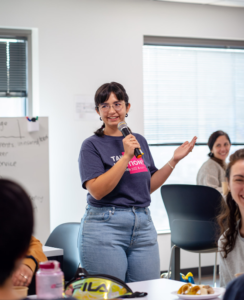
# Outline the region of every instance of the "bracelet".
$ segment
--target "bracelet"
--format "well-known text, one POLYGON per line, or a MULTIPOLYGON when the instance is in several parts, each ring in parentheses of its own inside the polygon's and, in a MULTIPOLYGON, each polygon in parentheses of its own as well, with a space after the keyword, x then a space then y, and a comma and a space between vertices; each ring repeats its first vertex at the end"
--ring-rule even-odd
POLYGON ((171 167, 172 171, 174 168, 175 167, 171 166, 169 162, 166 163, 171 167))

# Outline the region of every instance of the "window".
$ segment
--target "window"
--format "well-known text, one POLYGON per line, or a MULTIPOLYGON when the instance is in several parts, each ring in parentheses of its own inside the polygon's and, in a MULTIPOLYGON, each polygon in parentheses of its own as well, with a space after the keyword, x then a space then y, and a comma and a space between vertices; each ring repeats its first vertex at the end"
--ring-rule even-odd
POLYGON ((26 116, 32 113, 31 72, 31 31, 25 30, 15 30, 1 29, 0 27, 0 117, 26 116))
MULTIPOLYGON (((192 153, 178 164, 166 183, 196 184, 196 175, 201 165, 207 158, 208 149, 207 144, 208 138, 213 131, 220 130, 226 131, 230 136, 232 142, 231 153, 244 146, 244 120, 242 114, 244 110, 244 42, 183 39, 145 37, 143 49, 144 122, 145 136, 149 143, 151 151, 157 166, 163 166, 172 156, 175 148, 187 140, 191 140, 194 135, 198 136, 197 144, 192 153)), ((152 196, 151 210, 157 230, 169 229, 167 216, 161 198, 159 189, 152 196)))

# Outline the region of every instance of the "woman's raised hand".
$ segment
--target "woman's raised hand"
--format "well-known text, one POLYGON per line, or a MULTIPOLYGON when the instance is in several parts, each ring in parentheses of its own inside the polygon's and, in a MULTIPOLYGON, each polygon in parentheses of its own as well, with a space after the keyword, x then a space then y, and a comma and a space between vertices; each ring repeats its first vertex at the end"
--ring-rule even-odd
POLYGON ((124 138, 123 141, 124 153, 125 151, 124 156, 126 156, 130 159, 132 159, 134 155, 134 152, 135 148, 140 148, 140 145, 135 137, 131 134, 130 134, 124 138))
POLYGON ((174 151, 173 160, 176 162, 178 162, 190 153, 194 147, 195 143, 196 143, 197 137, 195 136, 190 143, 187 141, 185 142, 174 151))

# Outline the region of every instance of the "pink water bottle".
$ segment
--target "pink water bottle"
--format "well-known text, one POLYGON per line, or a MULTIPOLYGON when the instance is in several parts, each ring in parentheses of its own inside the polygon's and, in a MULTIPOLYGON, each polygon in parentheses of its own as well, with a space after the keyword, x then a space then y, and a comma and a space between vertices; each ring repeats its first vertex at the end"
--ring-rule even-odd
POLYGON ((60 263, 57 261, 48 261, 46 262, 40 263, 38 272, 36 274, 36 288, 37 298, 46 299, 50 299, 61 298, 62 296, 63 291, 64 277, 63 273, 60 268, 60 263))

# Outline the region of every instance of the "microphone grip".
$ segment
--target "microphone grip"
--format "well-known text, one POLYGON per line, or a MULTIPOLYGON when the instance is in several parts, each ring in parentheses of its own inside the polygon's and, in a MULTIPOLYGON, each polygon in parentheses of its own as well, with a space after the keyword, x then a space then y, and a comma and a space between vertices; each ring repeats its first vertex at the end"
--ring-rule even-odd
MULTIPOLYGON (((134 150, 134 154, 136 158, 141 158, 144 153, 140 150, 142 149, 137 148, 134 150)), ((131 134, 131 133, 127 127, 124 127, 121 131, 124 137, 125 137, 130 134, 131 134)))
POLYGON ((134 153, 136 158, 141 158, 144 153, 140 150, 142 149, 136 148, 135 147, 134 153))

